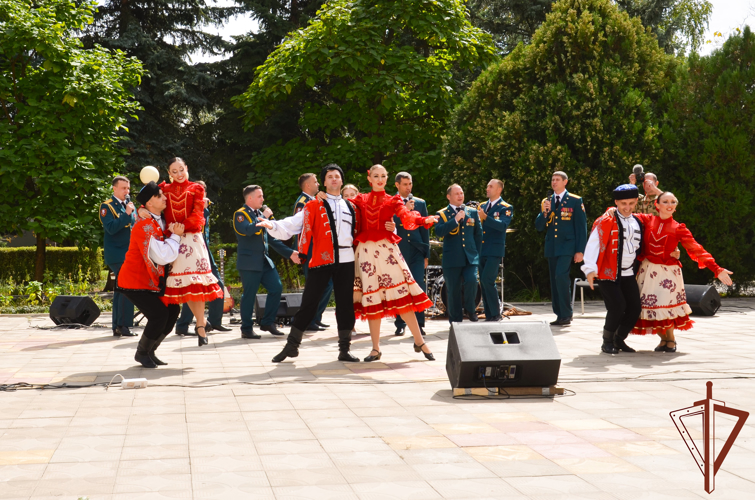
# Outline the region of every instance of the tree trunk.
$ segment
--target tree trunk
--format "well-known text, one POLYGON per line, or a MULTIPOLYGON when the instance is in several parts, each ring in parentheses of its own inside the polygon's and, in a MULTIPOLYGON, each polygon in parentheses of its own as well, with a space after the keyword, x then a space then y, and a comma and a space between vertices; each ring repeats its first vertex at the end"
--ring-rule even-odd
POLYGON ((46 238, 38 234, 36 236, 37 241, 36 244, 35 271, 35 275, 34 277, 35 281, 42 282, 44 278, 45 267, 46 249, 46 238))

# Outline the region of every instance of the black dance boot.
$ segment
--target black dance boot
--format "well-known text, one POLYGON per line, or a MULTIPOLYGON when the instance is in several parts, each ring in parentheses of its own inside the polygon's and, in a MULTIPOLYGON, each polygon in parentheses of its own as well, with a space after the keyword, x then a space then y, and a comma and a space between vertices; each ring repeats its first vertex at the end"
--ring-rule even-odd
POLYGON ((617 332, 614 337, 613 343, 615 348, 619 351, 630 353, 634 353, 637 351, 632 348, 624 342, 628 335, 628 331, 626 334, 621 334, 617 332))
POLYGON ((168 364, 168 363, 161 361, 155 354, 156 349, 160 346, 162 342, 167 336, 171 332, 169 332, 162 335, 154 344, 149 354, 154 363, 158 366, 163 366, 168 364))
POLYGON ((153 350, 155 342, 144 335, 142 335, 139 341, 134 359, 146 368, 156 368, 157 366, 150 356, 150 352, 153 350))
POLYGON ((339 355, 337 359, 340 361, 349 362, 359 362, 360 360, 349 352, 350 351, 351 337, 351 330, 338 330, 339 339, 338 343, 339 347, 339 355))
POLYGON ((272 362, 277 363, 284 361, 287 357, 296 358, 299 354, 298 348, 301 343, 304 333, 304 332, 292 326, 285 346, 281 352, 272 358, 272 362))
POLYGON ((615 333, 604 329, 603 332, 603 343, 601 347, 602 352, 610 354, 616 354, 619 352, 614 345, 613 340, 614 342, 615 333))

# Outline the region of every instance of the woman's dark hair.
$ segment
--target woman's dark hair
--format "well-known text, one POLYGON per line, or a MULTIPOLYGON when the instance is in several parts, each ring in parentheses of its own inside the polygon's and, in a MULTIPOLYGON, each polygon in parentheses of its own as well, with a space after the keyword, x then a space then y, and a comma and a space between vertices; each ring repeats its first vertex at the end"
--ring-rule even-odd
POLYGON ((169 160, 167 164, 167 168, 169 169, 172 164, 178 162, 182 163, 187 169, 188 167, 186 161, 179 157, 174 157, 169 160))

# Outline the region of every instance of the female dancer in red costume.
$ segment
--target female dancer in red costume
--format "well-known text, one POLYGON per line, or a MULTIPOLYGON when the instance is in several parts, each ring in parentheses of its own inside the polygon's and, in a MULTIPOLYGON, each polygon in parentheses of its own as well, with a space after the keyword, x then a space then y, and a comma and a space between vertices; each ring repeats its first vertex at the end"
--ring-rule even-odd
POLYGON ((178 258, 173 262, 171 271, 166 280, 166 290, 162 300, 166 304, 187 304, 196 318, 196 328, 199 346, 208 344, 206 333, 206 322, 204 313, 205 303, 223 297, 224 295, 211 271, 208 252, 202 236, 202 228, 205 223, 203 214, 205 193, 204 188, 200 185, 189 181, 187 165, 182 158, 174 158, 169 161, 168 171, 172 180, 170 184, 163 182, 159 185, 167 199, 167 206, 164 212, 166 225, 176 222, 184 225, 184 234, 181 238, 178 258))
POLYGON ((356 317, 368 320, 373 349, 364 361, 380 360, 382 354, 379 347, 381 317, 402 316, 413 335, 415 352, 422 352, 429 361, 435 359, 424 342, 414 313, 423 311, 433 304, 413 278, 396 243, 401 240, 396 234, 387 230, 384 225, 397 215, 407 229, 420 226, 430 227, 438 220, 437 216, 423 217, 417 212, 408 211, 399 195, 391 196, 385 193, 388 172, 382 165, 375 165, 369 170, 368 179, 372 188, 371 192, 357 195, 352 201, 359 209, 357 214, 360 218, 359 231, 353 240, 357 243, 355 258, 354 308, 356 317))
POLYGON ((673 329, 689 330, 694 322, 688 317, 692 310, 687 303, 680 261, 670 256, 680 242, 686 250, 691 259, 698 263, 700 268, 706 267, 712 271, 717 278, 727 286, 731 285, 730 271, 718 266, 712 256, 696 241, 685 225, 674 220, 673 215, 679 202, 671 192, 664 192, 656 199, 655 203, 659 216, 644 214, 635 214, 644 224, 642 252, 637 258, 642 262, 637 276, 642 306, 641 316, 631 333, 636 334, 659 334, 661 341, 654 351, 663 352, 675 352, 677 348, 673 329))

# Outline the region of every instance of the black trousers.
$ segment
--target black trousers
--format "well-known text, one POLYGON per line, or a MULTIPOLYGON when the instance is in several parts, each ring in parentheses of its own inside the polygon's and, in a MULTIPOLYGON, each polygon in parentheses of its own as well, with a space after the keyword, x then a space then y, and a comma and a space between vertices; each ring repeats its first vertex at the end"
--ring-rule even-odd
POLYGON ((332 279, 336 309, 337 330, 351 332, 355 323, 353 296, 354 279, 355 275, 354 261, 309 269, 302 297, 302 303, 300 309, 293 319, 292 326, 301 331, 305 330, 311 323, 318 312, 319 304, 324 292, 332 279))
POLYGON ((641 314, 641 303, 639 290, 635 276, 621 276, 618 282, 610 281, 599 281, 599 286, 607 311, 604 329, 616 333, 619 338, 625 339, 635 325, 641 314))
POLYGON ((157 294, 152 292, 134 291, 121 290, 128 298, 144 315, 148 320, 144 330, 143 335, 151 340, 157 341, 172 330, 180 313, 180 306, 176 304, 165 305, 157 294))

